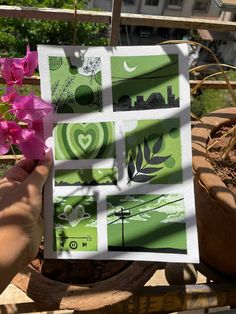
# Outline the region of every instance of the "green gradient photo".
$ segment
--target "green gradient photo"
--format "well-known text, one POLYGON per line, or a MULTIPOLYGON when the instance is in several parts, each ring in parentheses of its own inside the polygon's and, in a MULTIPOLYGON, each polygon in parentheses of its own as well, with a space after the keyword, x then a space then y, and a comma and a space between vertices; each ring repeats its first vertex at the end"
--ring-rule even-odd
POLYGON ((179 107, 179 83, 178 54, 171 54, 169 55, 145 56, 115 56, 111 57, 112 88, 113 106, 113 111, 120 111, 141 110, 167 108, 179 107))
POLYGON ((62 196, 57 196, 59 197, 54 197, 54 251, 97 251, 97 206, 96 202, 95 197, 91 196, 70 196, 66 197, 62 196))
POLYGON ((172 119, 160 120, 136 120, 124 121, 126 148, 127 169, 129 178, 129 183, 132 182, 142 183, 146 182, 150 184, 171 184, 182 183, 181 147, 180 138, 180 122, 178 118, 170 118, 172 119))
POLYGON ((116 185, 117 183, 117 168, 105 168, 101 169, 67 169, 55 170, 55 185, 58 186, 75 186, 98 185, 116 185))
POLYGON ((57 123, 54 128, 54 133, 55 159, 58 160, 89 159, 115 158, 115 128, 114 122, 99 122, 95 123, 57 123))
POLYGON ((148 195, 141 194, 139 195, 114 195, 107 197, 107 221, 108 243, 108 251, 114 251, 149 252, 187 254, 185 212, 183 196, 179 194, 172 194, 148 195))
POLYGON ((102 110, 102 100, 101 77, 101 58, 97 57, 81 57, 77 59, 77 66, 72 65, 70 57, 63 57, 49 56, 48 60, 50 73, 51 95, 55 113, 84 113, 100 111, 102 110))

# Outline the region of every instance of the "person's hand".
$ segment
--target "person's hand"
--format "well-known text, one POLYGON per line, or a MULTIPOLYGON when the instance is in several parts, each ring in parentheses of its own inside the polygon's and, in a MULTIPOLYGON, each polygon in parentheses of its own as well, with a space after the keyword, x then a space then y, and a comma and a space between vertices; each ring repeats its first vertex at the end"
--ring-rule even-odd
POLYGON ((38 162, 31 160, 22 160, 9 170, 0 182, 0 291, 22 267, 30 262, 36 255, 41 241, 43 230, 43 220, 41 215, 42 205, 42 190, 49 173, 51 162, 48 158, 47 160, 38 162))

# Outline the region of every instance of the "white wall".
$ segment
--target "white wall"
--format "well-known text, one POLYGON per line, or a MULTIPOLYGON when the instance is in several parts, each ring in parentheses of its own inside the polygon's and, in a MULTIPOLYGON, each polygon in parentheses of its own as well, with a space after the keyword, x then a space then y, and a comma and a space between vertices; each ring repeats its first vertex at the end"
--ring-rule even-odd
POLYGON ((189 17, 196 16, 200 17, 201 16, 214 17, 218 18, 220 14, 220 9, 214 1, 211 1, 211 3, 207 12, 202 12, 193 10, 194 6, 195 0, 185 0, 182 5, 181 10, 171 9, 166 8, 164 11, 164 15, 171 16, 176 16, 189 17))
POLYGON ((225 21, 231 21, 233 19, 234 13, 229 11, 222 11, 221 15, 220 16, 220 20, 225 21))
POLYGON ((139 13, 141 14, 154 15, 163 15, 163 11, 165 2, 164 0, 159 0, 159 5, 157 6, 158 5, 151 6, 153 5, 145 5, 145 0, 141 0, 140 11, 139 13))
POLYGON ((133 0, 134 3, 129 3, 129 1, 127 0, 126 1, 124 0, 123 3, 122 8, 122 12, 134 14, 137 14, 139 11, 140 6, 141 2, 141 0, 133 0))
POLYGON ((169 9, 167 5, 164 11, 164 15, 169 16, 179 16, 190 17, 192 14, 192 9, 194 1, 195 0, 184 0, 181 9, 169 9))
MULTIPOLYGON (((218 18, 220 15, 220 9, 215 2, 212 0, 209 8, 208 12, 204 13, 205 12, 194 11, 193 8, 195 0, 184 0, 181 9, 169 9, 167 6, 167 0, 159 0, 159 5, 155 6, 145 5, 145 0, 133 0, 134 3, 129 3, 129 0, 123 0, 122 12, 131 13, 136 13, 152 15, 180 16, 186 17, 197 16, 203 16, 214 17, 218 18)), ((113 0, 91 0, 89 7, 99 8, 105 11, 112 11, 112 6, 113 0)))

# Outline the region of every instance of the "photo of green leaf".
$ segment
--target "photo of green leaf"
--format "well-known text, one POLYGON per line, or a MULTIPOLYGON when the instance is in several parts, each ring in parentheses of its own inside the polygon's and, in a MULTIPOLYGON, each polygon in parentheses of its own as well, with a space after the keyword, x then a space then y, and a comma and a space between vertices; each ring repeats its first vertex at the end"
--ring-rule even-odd
POLYGON ((112 195, 107 197, 107 222, 108 244, 108 251, 114 251, 150 252, 187 254, 186 232, 185 215, 185 211, 183 195, 179 194, 140 194, 136 195, 112 195))
POLYGON ((129 180, 127 183, 134 182, 138 183, 161 184, 167 184, 182 183, 182 177, 181 152, 181 146, 179 133, 179 119, 175 118, 170 119, 161 120, 133 120, 124 122, 126 147, 126 151, 127 169, 129 180))
POLYGON ((76 186, 97 185, 116 185, 117 183, 117 168, 103 168, 101 169, 65 169, 55 170, 55 186, 76 186))
POLYGON ((99 57, 91 57, 79 58, 77 61, 77 66, 73 65, 69 57, 63 57, 49 56, 48 60, 50 73, 51 95, 55 113, 87 113, 91 112, 102 111, 102 100, 101 77, 101 68, 100 70, 101 60, 99 57))
POLYGON ((95 123, 58 123, 54 126, 55 156, 55 160, 65 160, 88 159, 115 158, 115 126, 114 122, 97 122, 95 123))
POLYGON ((54 251, 97 251, 97 206, 95 197, 91 196, 58 196, 54 198, 54 251))
POLYGON ((177 54, 146 56, 111 56, 112 87, 113 111, 123 111, 142 110, 176 108, 179 107, 179 72, 178 55, 177 54))

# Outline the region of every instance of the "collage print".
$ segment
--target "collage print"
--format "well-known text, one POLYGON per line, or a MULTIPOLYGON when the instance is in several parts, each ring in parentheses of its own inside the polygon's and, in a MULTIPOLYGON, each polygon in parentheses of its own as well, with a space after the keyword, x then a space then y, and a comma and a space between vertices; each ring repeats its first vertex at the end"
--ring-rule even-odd
POLYGON ((196 261, 197 255, 192 256, 192 250, 189 246, 189 242, 197 243, 195 227, 190 232, 188 218, 195 213, 187 205, 194 203, 192 187, 186 189, 191 193, 186 193, 185 185, 190 183, 185 180, 189 175, 184 169, 186 162, 183 135, 181 130, 183 118, 181 117, 183 109, 181 94, 182 59, 178 49, 172 47, 169 53, 157 47, 157 52, 146 54, 144 49, 140 48, 137 54, 131 48, 118 52, 94 49, 93 53, 85 53, 90 50, 77 47, 79 53, 75 56, 73 48, 61 52, 59 48, 41 46, 39 50, 39 59, 44 60, 41 64, 41 69, 46 66, 48 76, 41 88, 45 98, 50 99, 54 110, 54 122, 52 128, 52 147, 54 155, 54 168, 51 180, 53 194, 46 196, 53 208, 46 235, 50 233, 48 237, 48 257, 65 258, 123 259, 168 261, 179 256, 179 260, 196 261))

